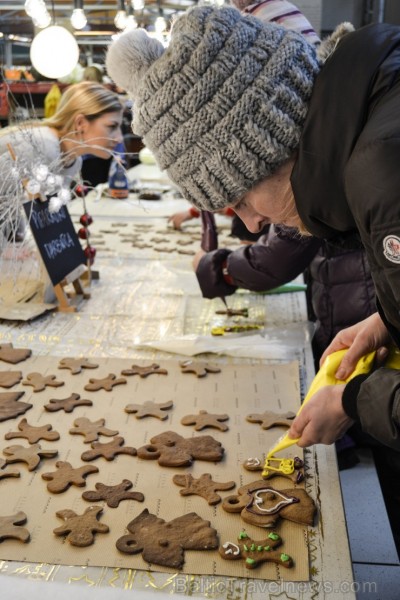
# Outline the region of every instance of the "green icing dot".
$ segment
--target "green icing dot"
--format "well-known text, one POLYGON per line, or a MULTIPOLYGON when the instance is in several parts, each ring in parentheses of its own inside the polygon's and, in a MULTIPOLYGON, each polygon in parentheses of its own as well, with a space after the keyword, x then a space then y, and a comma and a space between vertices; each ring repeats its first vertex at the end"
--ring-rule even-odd
POLYGON ((250 548, 251 551, 255 551, 256 549, 256 545, 253 543, 250 548))
POLYGON ((268 536, 268 538, 273 540, 275 541, 280 539, 280 536, 277 534, 273 532, 271 532, 268 536))
POLYGON ((248 536, 246 532, 242 531, 242 533, 241 531, 238 537, 239 541, 241 539, 246 539, 248 536))
POLYGON ((251 564, 252 565, 256 563, 256 561, 254 559, 250 558, 246 558, 246 562, 247 564, 251 564))
POLYGON ((267 546, 264 547, 265 552, 266 551, 270 551, 271 549, 271 547, 267 545, 267 546))
POLYGON ((248 552, 249 550, 248 546, 244 544, 243 547, 244 551, 248 552))
POLYGON ((260 546, 257 546, 257 551, 260 552, 264 550, 262 549, 264 549, 262 545, 258 545, 260 546))
POLYGON ((280 558, 282 562, 286 562, 290 560, 290 556, 284 553, 283 552, 280 556, 280 558))

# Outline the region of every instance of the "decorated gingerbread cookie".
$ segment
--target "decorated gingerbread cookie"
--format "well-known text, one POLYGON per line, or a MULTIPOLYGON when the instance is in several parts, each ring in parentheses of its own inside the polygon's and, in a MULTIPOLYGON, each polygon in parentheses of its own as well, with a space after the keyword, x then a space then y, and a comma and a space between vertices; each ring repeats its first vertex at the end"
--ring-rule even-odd
POLYGON ((179 569, 183 566, 185 550, 197 550, 201 551, 214 549, 218 547, 217 531, 210 526, 210 522, 202 519, 196 513, 192 512, 167 522, 146 510, 145 510, 128 524, 127 528, 130 533, 119 538, 116 543, 117 549, 123 553, 132 554, 142 553, 143 560, 149 563, 179 569))
POLYGON ((278 490, 271 487, 262 479, 240 487, 237 494, 224 498, 222 506, 225 511, 233 513, 240 513, 243 520, 248 523, 262 527, 275 527, 281 518, 302 524, 309 525, 313 524, 316 508, 313 501, 304 489, 296 488, 278 490))
POLYGON ((172 467, 190 466, 194 460, 202 460, 216 462, 221 461, 225 450, 220 443, 210 436, 201 436, 190 438, 184 438, 178 434, 172 431, 168 431, 153 437, 150 441, 150 444, 140 447, 137 451, 138 457, 144 459, 158 459, 158 462, 161 466, 172 467))
POLYGON ((293 567, 293 561, 291 557, 285 553, 273 550, 282 544, 282 539, 276 532, 272 532, 265 538, 261 540, 252 540, 244 530, 239 534, 237 542, 226 542, 221 545, 219 549, 219 553, 221 557, 227 560, 244 560, 247 569, 253 569, 265 562, 272 562, 286 568, 293 567))
POLYGON ((90 502, 105 501, 110 508, 117 508, 122 500, 134 500, 140 502, 144 502, 144 495, 139 492, 133 492, 127 491, 132 488, 133 483, 125 478, 120 484, 109 486, 99 482, 95 484, 96 491, 85 491, 82 495, 83 499, 90 502))
POLYGON ((103 510, 100 506, 89 506, 82 515, 78 515, 74 511, 69 509, 57 511, 56 515, 65 522, 63 525, 53 530, 54 534, 58 536, 66 536, 66 538, 72 545, 80 547, 85 547, 94 543, 94 533, 106 533, 110 530, 107 525, 99 522, 99 517, 103 510))
POLYGON ((255 457, 249 457, 243 464, 243 466, 246 470, 256 472, 262 472, 263 479, 268 479, 278 475, 289 479, 296 484, 300 483, 304 478, 304 462, 299 457, 295 457, 292 459, 271 457, 267 461, 263 460, 263 461, 255 457))

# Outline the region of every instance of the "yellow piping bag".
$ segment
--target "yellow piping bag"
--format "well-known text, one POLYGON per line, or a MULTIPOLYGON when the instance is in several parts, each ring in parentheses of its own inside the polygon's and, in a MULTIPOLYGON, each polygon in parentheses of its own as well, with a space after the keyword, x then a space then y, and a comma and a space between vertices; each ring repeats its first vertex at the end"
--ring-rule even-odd
MULTIPOLYGON (((321 368, 315 376, 312 382, 304 400, 297 413, 297 416, 309 399, 321 388, 325 386, 341 384, 346 383, 356 376, 361 374, 365 374, 371 371, 376 353, 372 352, 362 357, 358 362, 355 369, 346 380, 339 380, 334 376, 347 350, 346 348, 328 355, 321 368)), ((276 444, 268 453, 265 463, 263 475, 268 468, 270 459, 277 453, 297 443, 299 438, 290 438, 287 433, 280 437, 276 444)))

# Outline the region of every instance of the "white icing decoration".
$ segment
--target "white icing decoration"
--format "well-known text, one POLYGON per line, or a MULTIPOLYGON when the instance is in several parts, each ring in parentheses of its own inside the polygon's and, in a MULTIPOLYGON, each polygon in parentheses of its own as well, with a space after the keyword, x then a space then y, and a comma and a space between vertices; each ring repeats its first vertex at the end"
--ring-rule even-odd
POLYGON ((225 552, 226 555, 230 554, 237 555, 241 552, 240 551, 239 547, 235 544, 231 542, 225 542, 222 547, 224 548, 225 552), (234 551, 233 549, 234 547, 234 551))

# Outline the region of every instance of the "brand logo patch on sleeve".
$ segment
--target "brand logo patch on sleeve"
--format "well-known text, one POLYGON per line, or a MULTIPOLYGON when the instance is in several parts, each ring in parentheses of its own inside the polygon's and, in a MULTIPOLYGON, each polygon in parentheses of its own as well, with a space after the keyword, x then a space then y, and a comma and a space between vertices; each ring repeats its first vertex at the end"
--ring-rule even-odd
POLYGON ((389 235, 384 238, 383 243, 383 252, 385 257, 391 262, 400 264, 400 238, 395 235, 389 235))

